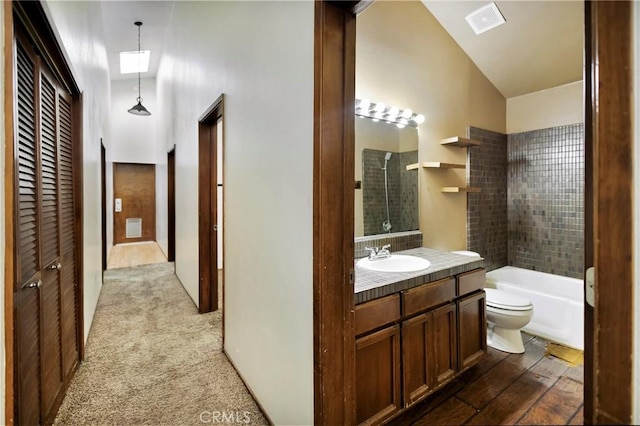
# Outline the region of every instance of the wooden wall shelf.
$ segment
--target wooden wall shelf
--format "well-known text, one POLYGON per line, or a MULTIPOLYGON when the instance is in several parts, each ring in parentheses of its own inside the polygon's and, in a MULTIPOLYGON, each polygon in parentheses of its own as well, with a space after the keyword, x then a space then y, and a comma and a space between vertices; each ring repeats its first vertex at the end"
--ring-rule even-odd
POLYGON ((478 193, 482 190, 478 187, 442 187, 440 192, 449 193, 458 193, 463 192, 474 193, 478 193))
POLYGON ((463 164, 459 164, 439 162, 423 162, 421 163, 416 163, 407 165, 406 168, 408 170, 412 170, 416 169, 420 167, 427 168, 453 169, 465 169, 467 165, 463 164))
POLYGON ((456 137, 449 138, 441 140, 440 143, 441 145, 465 148, 480 146, 482 142, 474 140, 456 136, 456 137))

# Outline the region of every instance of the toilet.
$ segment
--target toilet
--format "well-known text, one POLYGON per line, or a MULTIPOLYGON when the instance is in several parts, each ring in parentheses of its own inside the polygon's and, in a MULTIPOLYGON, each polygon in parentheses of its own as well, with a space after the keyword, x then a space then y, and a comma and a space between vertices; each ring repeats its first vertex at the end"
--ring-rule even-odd
POLYGON ((528 299, 510 293, 506 291, 492 288, 485 288, 486 298, 486 312, 488 325, 487 334, 487 344, 491 347, 509 353, 524 353, 524 347, 520 330, 530 322, 533 314, 533 305, 528 299))
MULTIPOLYGON (((520 330, 530 322, 533 314, 533 305, 527 298, 512 294, 507 291, 484 287, 486 296, 487 332, 487 344, 491 347, 509 353, 524 353, 524 347, 520 330)), ((475 257, 481 257, 478 253, 467 251, 455 251, 451 253, 475 257)))

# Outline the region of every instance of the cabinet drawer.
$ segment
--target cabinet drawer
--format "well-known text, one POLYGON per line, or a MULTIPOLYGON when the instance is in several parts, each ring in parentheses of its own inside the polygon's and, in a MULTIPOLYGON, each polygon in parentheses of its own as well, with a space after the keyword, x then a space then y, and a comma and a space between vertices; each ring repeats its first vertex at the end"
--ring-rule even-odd
POLYGON ((455 280, 452 278, 445 278, 445 279, 424 285, 402 292, 403 299, 404 315, 409 316, 455 299, 455 280))
POLYGON ((485 269, 480 269, 458 275, 457 278, 457 296, 462 296, 476 291, 484 288, 486 279, 486 273, 485 269))
POLYGON ((355 307, 355 334, 359 335, 374 329, 394 322, 400 320, 400 311, 399 294, 389 296, 360 304, 355 307))

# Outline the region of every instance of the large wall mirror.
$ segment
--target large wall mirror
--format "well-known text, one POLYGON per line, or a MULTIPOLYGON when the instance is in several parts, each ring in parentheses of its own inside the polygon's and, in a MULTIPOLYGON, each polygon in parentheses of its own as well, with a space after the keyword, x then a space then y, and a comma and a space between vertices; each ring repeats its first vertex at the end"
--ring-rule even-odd
POLYGON ((355 181, 361 181, 361 187, 355 190, 355 221, 354 228, 356 237, 416 230, 419 230, 418 169, 407 170, 407 165, 418 163, 418 137, 417 128, 410 126, 401 128, 383 121, 375 121, 367 117, 357 116, 355 122, 355 181))

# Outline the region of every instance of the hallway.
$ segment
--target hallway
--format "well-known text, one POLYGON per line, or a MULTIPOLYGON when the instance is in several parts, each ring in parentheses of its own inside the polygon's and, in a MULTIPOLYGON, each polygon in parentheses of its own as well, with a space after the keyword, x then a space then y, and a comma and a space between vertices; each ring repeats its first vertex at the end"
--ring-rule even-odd
POLYGON ((222 352, 221 311, 200 315, 173 272, 173 263, 165 263, 105 271, 104 283, 86 349, 85 360, 79 368, 56 418, 55 424, 64 425, 89 424, 130 424, 179 425, 211 423, 216 417, 227 420, 216 424, 240 422, 258 425, 266 424, 265 419, 227 358, 222 352))

